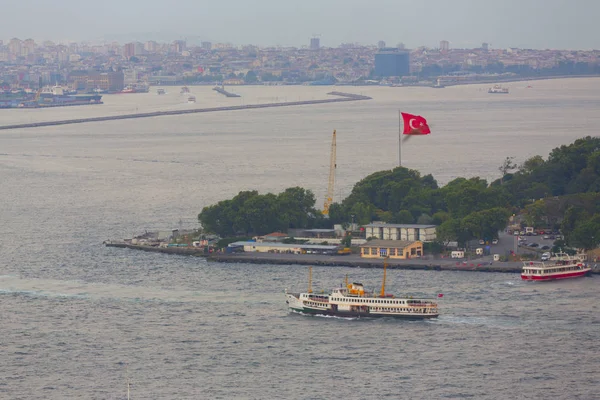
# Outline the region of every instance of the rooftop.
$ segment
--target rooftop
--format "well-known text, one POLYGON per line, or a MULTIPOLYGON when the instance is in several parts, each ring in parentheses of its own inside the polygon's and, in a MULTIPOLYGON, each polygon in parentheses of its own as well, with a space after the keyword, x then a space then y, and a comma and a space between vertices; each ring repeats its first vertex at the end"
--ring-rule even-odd
POLYGON ((378 223, 374 223, 370 224, 364 225, 364 227, 371 227, 378 228, 382 227, 397 228, 403 228, 407 229, 414 228, 422 229, 429 228, 435 228, 436 226, 437 225, 432 225, 410 224, 398 224, 378 223))
POLYGON ((318 245, 296 244, 274 243, 265 243, 244 241, 240 241, 229 244, 229 247, 246 246, 268 247, 288 249, 295 249, 299 248, 301 249, 318 250, 335 250, 340 246, 330 245, 318 245))
POLYGON ((359 246, 362 247, 368 247, 391 248, 396 248, 403 249, 415 243, 422 243, 419 241, 415 241, 393 240, 371 240, 359 246))

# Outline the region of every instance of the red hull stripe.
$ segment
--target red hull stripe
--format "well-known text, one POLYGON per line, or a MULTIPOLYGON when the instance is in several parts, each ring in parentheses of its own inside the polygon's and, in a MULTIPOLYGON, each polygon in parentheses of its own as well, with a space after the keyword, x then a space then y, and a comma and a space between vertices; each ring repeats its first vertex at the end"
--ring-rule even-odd
POLYGON ((586 270, 573 272, 560 274, 544 275, 528 275, 522 274, 521 276, 523 280, 529 280, 542 281, 559 279, 563 279, 579 277, 583 276, 591 270, 589 269, 586 270))

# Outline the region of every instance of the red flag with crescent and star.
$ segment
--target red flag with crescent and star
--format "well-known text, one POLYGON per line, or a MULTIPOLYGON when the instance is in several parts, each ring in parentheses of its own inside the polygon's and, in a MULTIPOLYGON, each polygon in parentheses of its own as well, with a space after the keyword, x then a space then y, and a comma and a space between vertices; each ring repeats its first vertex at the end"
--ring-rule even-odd
POLYGON ((409 114, 407 113, 401 112, 404 124, 404 129, 403 134, 408 135, 426 135, 431 133, 430 129, 425 118, 421 117, 423 116, 409 114))

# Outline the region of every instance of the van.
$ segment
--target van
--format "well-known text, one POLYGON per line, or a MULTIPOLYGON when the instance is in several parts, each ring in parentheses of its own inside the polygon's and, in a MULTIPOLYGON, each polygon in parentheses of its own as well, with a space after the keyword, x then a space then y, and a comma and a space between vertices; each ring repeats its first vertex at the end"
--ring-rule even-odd
POLYGON ((542 261, 546 261, 550 259, 551 255, 549 252, 546 252, 542 254, 541 259, 542 261))
POLYGON ((455 258, 460 259, 464 258, 464 251, 452 251, 451 254, 451 258, 455 258))

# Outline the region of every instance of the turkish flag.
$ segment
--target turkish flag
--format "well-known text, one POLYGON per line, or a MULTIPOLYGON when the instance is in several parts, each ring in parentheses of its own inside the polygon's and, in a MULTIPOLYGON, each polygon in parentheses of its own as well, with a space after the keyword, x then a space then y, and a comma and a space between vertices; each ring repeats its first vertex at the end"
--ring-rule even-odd
POLYGON ((441 294, 440 292, 438 295, 439 298, 442 298, 443 296, 442 292, 441 294))
POLYGON ((404 129, 403 134, 410 135, 426 135, 431 133, 430 129, 427 123, 426 119, 420 116, 401 112, 404 124, 404 129))

